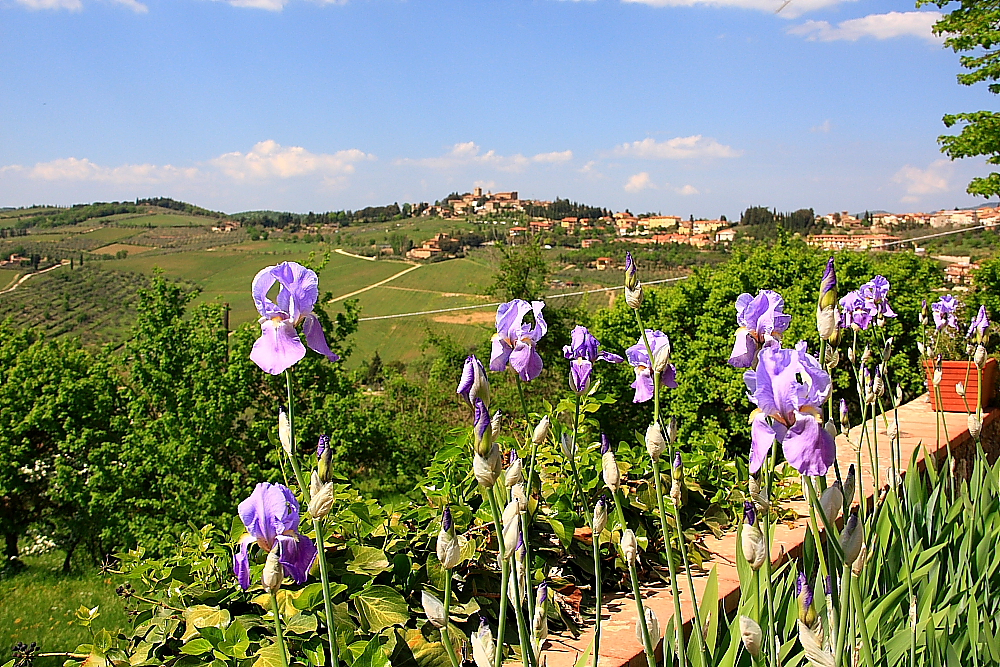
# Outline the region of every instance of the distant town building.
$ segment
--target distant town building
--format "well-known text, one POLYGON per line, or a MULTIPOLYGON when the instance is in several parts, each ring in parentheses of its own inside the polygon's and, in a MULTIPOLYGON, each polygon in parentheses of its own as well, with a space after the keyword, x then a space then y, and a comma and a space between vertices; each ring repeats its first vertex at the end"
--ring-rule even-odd
POLYGON ((870 250, 875 249, 892 250, 896 249, 896 242, 902 241, 901 237, 883 234, 863 235, 841 234, 810 235, 806 241, 809 245, 831 251, 848 250, 870 250))
POLYGON ((949 283, 960 286, 971 286, 973 281, 973 271, 981 267, 978 263, 963 262, 950 264, 945 267, 945 280, 949 283))
POLYGON ((581 248, 589 248, 595 245, 604 243, 601 239, 582 239, 581 242, 581 248))

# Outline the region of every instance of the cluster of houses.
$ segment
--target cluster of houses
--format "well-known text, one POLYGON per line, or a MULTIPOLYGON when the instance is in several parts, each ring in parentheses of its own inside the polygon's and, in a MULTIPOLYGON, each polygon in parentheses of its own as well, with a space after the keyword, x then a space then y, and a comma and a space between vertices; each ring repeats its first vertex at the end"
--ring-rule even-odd
MULTIPOLYGON (((408 259, 427 260, 439 256, 443 256, 446 252, 442 247, 443 243, 458 244, 459 240, 452 237, 446 233, 438 233, 431 239, 423 242, 421 246, 412 248, 405 254, 408 259)), ((389 248, 390 254, 392 249, 389 248)))

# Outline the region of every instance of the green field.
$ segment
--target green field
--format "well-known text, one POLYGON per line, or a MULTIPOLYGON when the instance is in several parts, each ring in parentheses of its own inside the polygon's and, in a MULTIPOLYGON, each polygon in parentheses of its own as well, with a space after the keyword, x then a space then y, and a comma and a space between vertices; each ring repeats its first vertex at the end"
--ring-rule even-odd
POLYGON ((123 214, 119 216, 111 216, 109 220, 114 220, 118 225, 139 227, 150 226, 158 227, 211 226, 216 223, 216 219, 177 213, 157 213, 149 215, 123 214))
POLYGON ((139 232, 131 228, 111 227, 103 227, 80 234, 81 238, 93 239, 98 241, 111 242, 120 241, 135 235, 139 232))
MULTIPOLYGON (((109 575, 101 575, 93 565, 81 566, 80 570, 67 575, 61 572, 62 554, 51 552, 43 555, 25 557, 26 569, 0 579, 0 659, 5 661, 10 658, 10 648, 17 642, 38 642, 43 652, 72 652, 78 645, 92 641, 90 631, 77 623, 76 611, 81 605, 90 608, 100 606, 100 615, 94 624, 94 631, 106 628, 111 631, 128 626, 123 603, 115 592, 116 585, 109 575)), ((38 667, 54 667, 63 663, 63 658, 40 658, 33 663, 38 667)))
POLYGON ((21 271, 16 269, 0 269, 0 289, 6 288, 12 281, 20 275, 21 271))

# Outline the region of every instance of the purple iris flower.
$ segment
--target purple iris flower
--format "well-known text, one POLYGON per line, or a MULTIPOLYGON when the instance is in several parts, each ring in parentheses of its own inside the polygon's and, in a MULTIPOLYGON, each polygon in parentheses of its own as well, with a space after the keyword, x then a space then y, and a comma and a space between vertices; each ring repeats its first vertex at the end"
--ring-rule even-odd
POLYGON ((813 356, 808 354, 804 340, 793 349, 781 349, 776 341, 767 345, 761 350, 757 369, 744 372, 744 380, 750 394, 750 400, 758 406, 752 417, 752 440, 750 462, 750 472, 754 474, 760 470, 775 441, 781 442, 786 459, 801 475, 824 476, 836 457, 835 439, 822 427, 822 405, 828 397, 832 387, 830 376, 813 356))
POLYGON ((890 284, 886 278, 880 275, 876 275, 872 280, 862 286, 859 291, 869 309, 872 317, 896 317, 896 313, 892 311, 887 300, 890 284))
POLYGON ((582 394, 588 392, 590 385, 590 378, 594 362, 599 359, 612 363, 620 363, 624 360, 621 356, 605 351, 599 351, 600 343, 589 331, 585 326, 577 325, 573 330, 571 336, 571 344, 563 347, 564 355, 567 359, 571 359, 570 387, 575 393, 582 394))
POLYGON ((966 338, 971 338, 975 333, 977 336, 977 340, 981 341, 985 335, 990 323, 988 316, 986 312, 985 306, 981 306, 976 316, 971 323, 967 334, 966 338))
MULTIPOLYGON (((652 365, 644 340, 641 336, 638 342, 626 350, 626 356, 629 362, 634 368, 636 379, 630 386, 635 389, 633 403, 640 403, 650 400, 654 395, 654 382, 652 374, 652 365)), ((654 358, 660 349, 670 345, 667 335, 659 330, 646 329, 645 333, 648 338, 654 358)), ((676 388, 676 370, 674 365, 667 363, 660 375, 660 384, 665 387, 676 388)))
POLYGON ((519 298, 498 307, 496 318, 497 333, 492 337, 492 347, 490 365, 491 371, 503 371, 509 364, 525 382, 532 380, 541 373, 543 366, 542 360, 536 349, 537 342, 547 332, 547 325, 542 315, 542 310, 545 304, 541 300, 529 303, 519 298), (534 326, 522 321, 529 312, 533 312, 535 321, 534 326))
POLYGON ((860 291, 856 290, 849 293, 840 299, 841 312, 842 318, 842 328, 867 329, 871 322, 872 318, 872 314, 865 300, 860 291))
POLYGON ((254 278, 252 284, 252 295, 257 309, 260 315, 261 335, 253 346, 250 357, 261 369, 276 376, 291 367, 305 356, 305 348, 295 327, 301 322, 306 342, 311 349, 325 356, 331 361, 336 361, 340 358, 329 349, 321 324, 313 309, 318 299, 318 278, 315 272, 295 262, 285 262, 264 268, 254 278), (281 285, 275 303, 268 298, 267 294, 276 281, 281 285))
POLYGON ((759 350, 768 340, 780 338, 781 334, 790 326, 791 316, 783 313, 784 301, 779 294, 771 290, 761 290, 755 298, 746 292, 738 297, 735 305, 739 327, 735 335, 734 347, 729 359, 731 365, 738 368, 750 368, 759 350))
POLYGON ((472 405, 478 397, 488 404, 490 396, 489 385, 484 366, 475 355, 470 355, 466 359, 460 381, 456 392, 463 397, 468 404, 472 405))
POLYGON ((931 306, 935 327, 939 332, 945 328, 951 328, 957 330, 959 329, 956 313, 956 311, 960 304, 957 299, 950 295, 945 295, 931 306))
POLYGON ((317 549, 311 539, 298 533, 299 521, 299 504, 292 492, 285 485, 265 483, 258 483, 251 496, 239 504, 238 513, 248 532, 240 540, 239 549, 234 558, 234 572, 242 589, 247 590, 250 585, 248 546, 255 541, 266 553, 271 551, 277 546, 279 550, 280 562, 286 574, 300 584, 307 580, 309 571, 317 554, 317 549))

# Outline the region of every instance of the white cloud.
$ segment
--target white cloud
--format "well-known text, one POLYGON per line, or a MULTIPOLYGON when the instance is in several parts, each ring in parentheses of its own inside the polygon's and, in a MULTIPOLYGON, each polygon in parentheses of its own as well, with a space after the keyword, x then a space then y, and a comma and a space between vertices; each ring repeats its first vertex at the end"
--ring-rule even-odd
POLYGON ((48 9, 52 10, 59 9, 66 9, 72 11, 81 11, 83 6, 81 0, 17 0, 18 3, 34 10, 48 9))
POLYGON ((635 193, 642 191, 642 190, 656 187, 651 181, 648 172, 641 172, 631 176, 623 187, 626 192, 635 193))
POLYGON ((406 158, 397 159, 393 164, 400 165, 413 165, 440 170, 450 170, 472 165, 489 166, 503 171, 516 172, 522 171, 532 163, 544 163, 555 164, 567 162, 573 158, 572 150, 556 152, 540 153, 528 158, 520 153, 508 156, 499 155, 493 149, 483 153, 475 142, 470 141, 454 144, 446 154, 438 157, 414 159, 406 158))
POLYGON ((356 162, 375 159, 373 155, 367 154, 357 149, 343 150, 333 154, 314 154, 301 147, 284 147, 271 139, 257 144, 247 153, 235 152, 225 154, 210 161, 212 165, 220 169, 224 173, 235 180, 277 178, 284 179, 316 173, 323 176, 335 177, 354 173, 356 162))
POLYGON ((676 190, 677 193, 683 196, 688 196, 700 194, 700 191, 693 186, 688 184, 676 190))
POLYGON ((573 154, 572 150, 565 150, 567 151, 543 153, 537 154, 531 159, 535 162, 548 163, 559 163, 568 161, 573 158, 573 154))
POLYGON ((111 0, 130 9, 137 13, 148 13, 148 7, 137 0, 111 0))
POLYGON ((47 181, 93 182, 127 184, 148 184, 195 178, 200 174, 197 168, 178 168, 171 165, 133 164, 114 167, 104 167, 89 160, 70 157, 36 164, 31 167, 12 165, 0 168, 0 173, 8 172, 23 175, 31 179, 47 181))
POLYGON ((826 21, 807 21, 788 30, 789 34, 802 36, 811 41, 833 41, 837 40, 854 41, 867 37, 881 40, 907 36, 922 38, 935 43, 940 43, 942 39, 932 34, 931 28, 942 17, 941 13, 933 11, 915 11, 913 12, 891 12, 884 14, 874 14, 859 18, 847 20, 839 23, 835 27, 826 21))
POLYGON ((950 179, 953 169, 952 163, 946 159, 940 159, 931 163, 925 170, 911 165, 906 165, 893 176, 892 181, 906 186, 906 195, 900 200, 909 204, 918 201, 924 196, 945 192, 951 188, 950 179))
MULTIPOLYGON (((285 5, 289 4, 290 0, 220 0, 234 7, 262 9, 269 11, 282 11, 285 5)), ((319 4, 346 4, 347 0, 311 0, 319 4)))
POLYGON ((652 138, 623 144, 614 148, 614 155, 647 159, 679 159, 702 158, 730 158, 742 156, 742 151, 736 150, 730 146, 721 144, 713 138, 706 138, 701 135, 694 135, 686 137, 678 137, 662 142, 658 142, 652 138))
POLYGON ((827 119, 822 123, 817 125, 810 128, 810 131, 816 133, 829 133, 832 128, 831 120, 827 119))
POLYGON ((97 164, 89 159, 72 157, 37 163, 33 166, 11 165, 0 167, 0 177, 26 179, 30 181, 56 183, 92 183, 119 186, 174 184, 200 185, 209 182, 219 184, 246 183, 256 187, 262 182, 311 177, 318 180, 325 186, 337 186, 342 184, 344 179, 355 171, 355 163, 376 158, 357 149, 349 149, 330 154, 314 154, 300 147, 283 147, 272 140, 257 143, 248 153, 231 152, 191 167, 176 167, 172 165, 128 164, 112 167, 97 164))
POLYGON ((625 3, 643 4, 656 7, 697 6, 725 7, 776 13, 780 11, 780 15, 790 19, 814 10, 852 0, 791 0, 787 2, 783 0, 621 0, 625 3))

